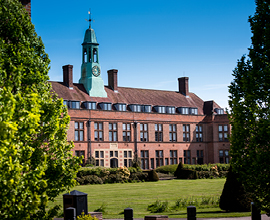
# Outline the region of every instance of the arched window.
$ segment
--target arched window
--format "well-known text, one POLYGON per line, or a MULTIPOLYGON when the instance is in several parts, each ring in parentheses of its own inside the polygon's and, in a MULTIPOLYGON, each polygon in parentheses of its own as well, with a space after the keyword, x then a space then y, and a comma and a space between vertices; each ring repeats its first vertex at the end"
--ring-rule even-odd
POLYGON ((98 62, 97 59, 97 49, 94 48, 93 51, 93 59, 94 57, 93 62, 97 63, 98 62))
POLYGON ((83 53, 83 63, 87 62, 87 53, 86 48, 83 53))

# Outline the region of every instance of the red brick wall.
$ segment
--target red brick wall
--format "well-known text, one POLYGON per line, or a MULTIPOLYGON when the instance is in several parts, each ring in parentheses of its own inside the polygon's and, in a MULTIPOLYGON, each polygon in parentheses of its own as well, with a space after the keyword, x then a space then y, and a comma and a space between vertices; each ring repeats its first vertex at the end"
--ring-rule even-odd
POLYGON ((199 115, 182 115, 168 114, 146 113, 123 112, 115 111, 89 110, 82 109, 78 110, 73 109, 69 109, 69 114, 71 117, 70 127, 68 133, 68 140, 74 140, 74 121, 85 121, 84 138, 84 142, 74 142, 75 146, 74 150, 84 150, 87 156, 87 129, 86 124, 89 118, 91 121, 91 137, 92 155, 95 156, 95 150, 104 150, 105 158, 104 157, 105 166, 110 166, 110 159, 109 154, 110 150, 118 150, 118 154, 119 166, 123 166, 123 150, 130 150, 135 151, 134 132, 134 122, 137 122, 137 145, 139 158, 141 150, 149 150, 149 164, 151 158, 156 158, 155 151, 158 150, 163 150, 163 164, 165 164, 165 157, 170 161, 170 150, 177 150, 177 163, 179 163, 179 157, 184 161, 183 150, 190 150, 191 154, 191 160, 197 158, 197 150, 203 150, 204 154, 204 163, 219 163, 219 150, 224 150, 230 148, 229 142, 219 142, 218 137, 218 124, 230 124, 226 115, 207 116, 199 115), (94 122, 103 122, 103 133, 104 141, 100 142, 94 140, 94 122), (118 142, 109 142, 109 122, 117 122, 118 132, 118 142), (123 142, 122 131, 122 123, 131 123, 131 142, 123 142), (140 142, 140 123, 148 123, 148 142, 140 142), (155 123, 159 123, 163 125, 163 142, 155 142, 155 123), (169 124, 177 124, 177 142, 169 142, 169 124), (190 124, 190 142, 183 142, 183 124, 190 124), (203 127, 203 142, 196 142, 196 126, 199 122, 203 127), (110 149, 113 145, 116 149, 110 149))

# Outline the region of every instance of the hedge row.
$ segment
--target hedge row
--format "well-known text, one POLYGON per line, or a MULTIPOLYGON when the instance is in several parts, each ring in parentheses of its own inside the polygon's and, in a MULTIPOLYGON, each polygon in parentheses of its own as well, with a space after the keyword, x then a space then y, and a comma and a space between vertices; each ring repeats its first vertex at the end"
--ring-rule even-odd
MULTIPOLYGON (((183 164, 183 169, 188 170, 195 171, 197 172, 196 176, 195 174, 191 174, 195 177, 194 178, 204 179, 215 178, 226 178, 229 168, 229 164, 209 164, 197 165, 193 165, 183 164)), ((156 172, 161 173, 170 174, 174 175, 175 171, 177 170, 178 164, 174 164, 176 165, 170 165, 159 167, 156 170, 156 172)), ((190 176, 186 174, 185 176, 190 176)))
POLYGON ((93 167, 90 167, 86 168, 82 168, 78 171, 76 180, 80 185, 95 184, 114 183, 135 182, 154 181, 158 181, 158 177, 155 171, 142 171, 132 167, 128 168, 124 167, 115 168, 93 167))

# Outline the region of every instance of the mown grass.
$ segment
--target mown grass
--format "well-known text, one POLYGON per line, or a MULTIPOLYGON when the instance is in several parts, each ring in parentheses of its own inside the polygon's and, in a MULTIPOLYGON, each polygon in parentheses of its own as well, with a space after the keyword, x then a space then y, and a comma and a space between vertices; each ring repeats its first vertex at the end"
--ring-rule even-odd
MULTIPOLYGON (((176 205, 177 200, 189 201, 190 199, 199 201, 203 198, 218 198, 221 194, 226 179, 199 179, 195 180, 169 180, 154 182, 114 184, 91 185, 78 186, 71 190, 77 190, 88 194, 88 211, 93 211, 98 209, 104 205, 106 213, 103 214, 103 218, 124 218, 123 212, 125 208, 133 208, 134 218, 143 218, 147 215, 154 215, 147 210, 147 207, 158 200, 163 202, 168 201, 169 211, 157 214, 167 215, 171 218, 186 218, 186 207, 180 207, 176 209, 171 208, 176 205)), ((217 205, 207 206, 200 205, 197 209, 197 218, 232 217, 249 216, 251 213, 227 213, 219 209, 217 205)), ((63 206, 63 195, 57 197, 55 202, 48 204, 51 206, 56 204, 63 206)))

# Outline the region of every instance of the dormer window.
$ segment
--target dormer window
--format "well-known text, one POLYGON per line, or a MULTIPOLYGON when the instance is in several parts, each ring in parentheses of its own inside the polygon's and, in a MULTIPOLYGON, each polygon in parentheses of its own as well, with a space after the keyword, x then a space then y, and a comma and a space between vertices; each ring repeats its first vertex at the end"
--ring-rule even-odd
POLYGON ((130 104, 132 105, 129 105, 131 111, 134 112, 141 112, 141 105, 134 104, 130 104))
POLYGON ((196 108, 190 108, 189 110, 191 115, 198 115, 198 109, 196 108))
POLYGON ((166 109, 166 113, 171 114, 175 114, 175 107, 167 106, 166 109))
POLYGON ((96 102, 84 102, 83 104, 86 109, 95 110, 96 108, 96 102))
POLYGON ((224 109, 222 108, 215 108, 214 111, 216 114, 220 115, 224 114, 224 109))
POLYGON ((164 106, 154 106, 154 110, 159 113, 166 113, 166 107, 164 106))
POLYGON ((80 109, 80 101, 69 101, 69 108, 74 109, 80 109))
POLYGON ((151 111, 151 105, 142 105, 141 107, 141 111, 144 112, 150 113, 151 111))
POLYGON ((125 104, 118 103, 114 105, 117 111, 126 111, 126 104, 125 104))
POLYGON ((99 103, 100 108, 103 110, 112 110, 112 108, 111 103, 99 103))
POLYGON ((189 108, 187 107, 178 107, 177 110, 180 114, 189 114, 189 108))

